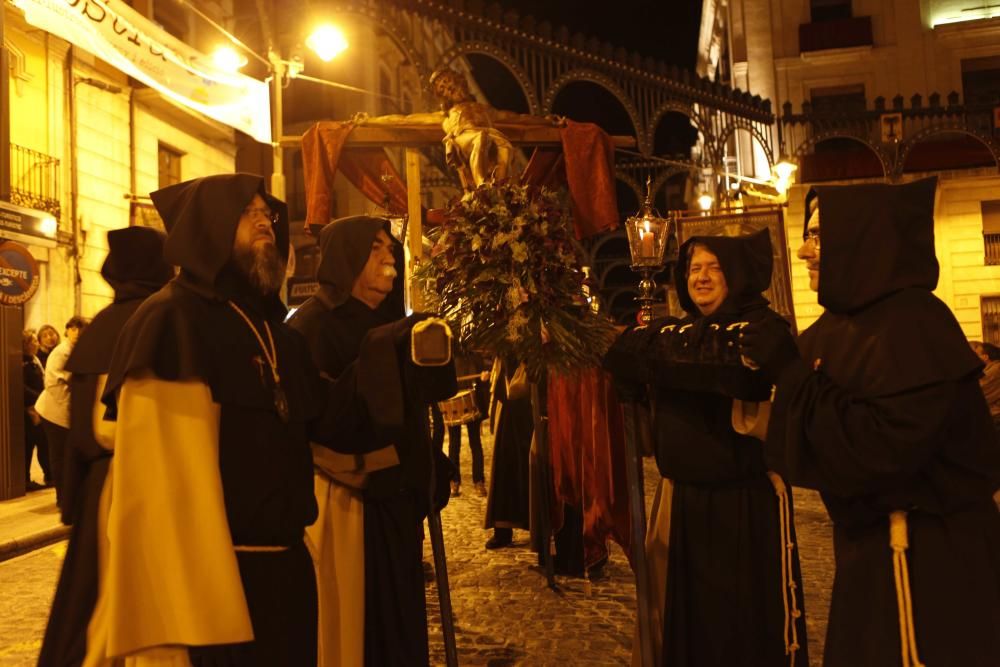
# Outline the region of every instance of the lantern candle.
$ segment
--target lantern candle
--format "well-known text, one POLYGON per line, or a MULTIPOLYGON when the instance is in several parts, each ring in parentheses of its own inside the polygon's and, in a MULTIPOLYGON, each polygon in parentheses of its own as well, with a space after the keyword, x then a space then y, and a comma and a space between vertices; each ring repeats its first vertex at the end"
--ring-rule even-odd
POLYGON ((655 259, 655 236, 650 230, 640 230, 640 254, 643 260, 651 261, 655 259))

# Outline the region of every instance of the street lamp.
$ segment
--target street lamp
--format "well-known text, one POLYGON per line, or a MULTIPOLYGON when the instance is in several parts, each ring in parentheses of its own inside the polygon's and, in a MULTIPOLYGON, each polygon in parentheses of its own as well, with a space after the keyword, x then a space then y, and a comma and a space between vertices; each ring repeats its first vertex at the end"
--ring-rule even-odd
POLYGON ((641 306, 638 320, 642 324, 648 324, 652 319, 652 310, 653 296, 656 286, 653 276, 663 268, 665 248, 673 227, 671 219, 661 217, 652 205, 651 179, 647 178, 647 191, 646 198, 637 214, 626 219, 625 225, 630 249, 632 269, 643 276, 639 284, 640 294, 638 300, 641 306))
MULTIPOLYGON (((282 59, 280 54, 272 49, 267 53, 272 72, 272 82, 274 86, 274 111, 272 115, 272 164, 271 191, 272 195, 282 200, 286 199, 286 182, 283 169, 283 90, 293 78, 297 78, 342 88, 352 89, 354 88, 303 75, 304 63, 302 57, 297 53, 289 60, 282 59)), ((337 28, 329 24, 324 24, 317 27, 306 40, 306 44, 323 62, 328 62, 348 48, 348 43, 342 32, 337 28)))

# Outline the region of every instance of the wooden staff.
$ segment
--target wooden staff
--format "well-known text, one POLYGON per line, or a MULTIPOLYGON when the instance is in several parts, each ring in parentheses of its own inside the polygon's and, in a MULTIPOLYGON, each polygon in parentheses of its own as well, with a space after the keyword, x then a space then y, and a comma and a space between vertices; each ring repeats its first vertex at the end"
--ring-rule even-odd
POLYGON ((542 486, 540 495, 541 507, 539 514, 539 531, 541 535, 540 552, 548 585, 552 590, 557 590, 554 574, 554 564, 551 552, 552 529, 551 524, 551 509, 552 505, 551 490, 552 473, 548 437, 548 422, 547 407, 543 402, 547 396, 546 385, 547 371, 543 370, 539 381, 531 383, 531 398, 534 426, 534 436, 536 440, 539 469, 538 477, 542 486))
POLYGON ((625 445, 631 531, 633 538, 633 558, 636 587, 638 627, 641 663, 643 667, 653 667, 654 663, 652 615, 651 611, 649 570, 645 552, 646 520, 642 468, 638 437, 640 432, 638 409, 634 402, 623 402, 625 445))

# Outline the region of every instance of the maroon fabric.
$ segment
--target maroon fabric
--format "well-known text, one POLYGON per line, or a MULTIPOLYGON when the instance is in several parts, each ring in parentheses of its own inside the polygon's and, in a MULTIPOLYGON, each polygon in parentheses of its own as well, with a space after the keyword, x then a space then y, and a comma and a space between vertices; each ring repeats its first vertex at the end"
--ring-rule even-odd
POLYGON ((356 148, 344 149, 344 143, 355 125, 351 122, 333 121, 324 121, 315 124, 303 135, 302 149, 307 209, 305 227, 308 231, 311 225, 325 226, 331 219, 333 182, 338 168, 353 185, 372 201, 381 206, 385 203, 388 195, 390 213, 403 214, 407 212, 407 198, 406 185, 382 148, 356 148), (387 183, 382 181, 382 175, 390 176, 387 183))
POLYGON ((526 184, 552 188, 568 186, 577 239, 582 239, 616 228, 619 223, 616 198, 614 167, 614 146, 610 137, 598 125, 568 121, 566 126, 560 129, 562 150, 548 149, 536 149, 523 173, 521 181, 526 184))
MULTIPOLYGON (((522 182, 539 186, 558 187, 565 183, 568 187, 577 239, 586 238, 618 226, 614 168, 614 146, 610 137, 595 124, 568 121, 561 130, 562 152, 550 149, 535 151, 522 177, 522 182)), ((303 136, 302 149, 307 203, 306 230, 312 225, 323 226, 331 220, 331 204, 333 181, 338 168, 361 192, 378 205, 384 204, 388 192, 390 212, 402 214, 407 211, 407 193, 405 183, 381 148, 358 148, 344 149, 344 143, 355 125, 348 121, 325 121, 314 124, 303 136), (392 176, 386 184, 382 180, 382 175, 392 176)))
MULTIPOLYGON (((593 368, 570 374, 549 374, 547 390, 548 429, 553 479, 555 506, 564 503, 581 509, 584 519, 584 556, 586 566, 591 566, 606 554, 604 545, 609 538, 618 543, 631 561, 632 555, 632 539, 630 528, 622 410, 614 391, 611 377, 601 369, 593 368)), ((553 525, 556 529, 562 522, 561 512, 553 516, 553 525)))
POLYGON ((351 122, 326 121, 317 123, 304 133, 302 140, 302 150, 307 210, 305 225, 307 233, 311 225, 325 226, 332 219, 332 187, 344 142, 354 126, 351 122))
POLYGON ((371 148, 351 148, 343 152, 340 167, 341 172, 367 197, 379 206, 385 204, 388 195, 388 209, 391 214, 402 215, 407 212, 407 191, 405 182, 396 170, 383 148, 373 147, 371 148), (382 176, 388 177, 386 182, 382 182, 382 176))
POLYGON ((617 227, 619 223, 617 207, 614 167, 614 145, 610 137, 599 126, 588 123, 578 123, 567 120, 566 126, 562 128, 561 135, 566 177, 572 201, 572 209, 576 224, 576 234, 578 239, 586 238, 617 227))

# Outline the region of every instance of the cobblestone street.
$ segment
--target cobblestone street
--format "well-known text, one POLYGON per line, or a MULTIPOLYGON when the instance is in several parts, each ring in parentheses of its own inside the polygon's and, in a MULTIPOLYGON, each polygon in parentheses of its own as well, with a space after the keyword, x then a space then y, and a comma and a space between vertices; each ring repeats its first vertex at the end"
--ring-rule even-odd
MULTIPOLYGON (((481 528, 486 501, 473 491, 468 450, 463 448, 463 493, 442 513, 461 665, 512 665, 623 665, 629 662, 634 622, 634 583, 624 555, 615 545, 602 577, 593 581, 588 596, 584 580, 558 577, 559 592, 549 591, 534 553, 527 548, 528 533, 515 531, 515 547, 490 552, 483 548, 490 533, 481 528)), ((0 667, 34 666, 65 545, 63 541, 0 564, 0 667)), ((796 524, 805 583, 811 666, 820 666, 833 569, 829 520, 816 493, 795 489, 796 524)), ((428 585, 432 662, 445 664, 434 583, 428 585)), ((651 460, 646 460, 647 498, 651 499, 657 474, 651 460)), ((484 438, 488 476, 492 442, 488 436, 484 438)))

